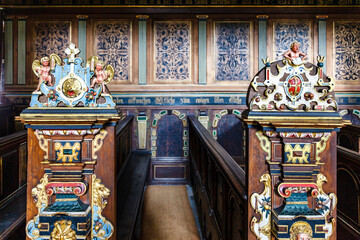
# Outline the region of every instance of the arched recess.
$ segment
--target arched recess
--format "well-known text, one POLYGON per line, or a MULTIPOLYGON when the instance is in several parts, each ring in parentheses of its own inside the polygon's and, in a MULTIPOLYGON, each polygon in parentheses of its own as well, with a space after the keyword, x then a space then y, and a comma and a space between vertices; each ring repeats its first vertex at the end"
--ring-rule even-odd
POLYGON ((181 112, 177 110, 162 110, 158 113, 154 114, 154 118, 152 122, 151 135, 151 145, 152 157, 188 157, 188 136, 187 121, 186 114, 181 112))
POLYGON ((354 142, 352 138, 352 136, 345 132, 339 132, 337 136, 337 144, 343 147, 354 150, 355 147, 354 142))
POLYGON ((241 120, 241 112, 238 110, 223 110, 217 113, 216 112, 214 119, 212 123, 213 132, 213 136, 219 143, 233 158, 239 165, 243 165, 245 146, 244 135, 244 131, 243 124, 241 120))
POLYGON ((359 191, 359 185, 360 183, 359 178, 352 170, 347 167, 343 166, 339 166, 337 172, 337 182, 338 190, 337 194, 338 200, 338 207, 337 205, 338 210, 342 212, 351 219, 358 224, 360 223, 360 196, 358 195, 359 191))

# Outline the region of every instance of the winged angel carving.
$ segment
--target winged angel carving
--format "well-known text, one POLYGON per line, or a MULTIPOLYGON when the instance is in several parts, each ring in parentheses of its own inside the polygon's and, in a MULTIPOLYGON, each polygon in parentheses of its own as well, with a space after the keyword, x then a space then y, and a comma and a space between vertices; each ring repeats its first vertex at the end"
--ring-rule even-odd
POLYGON ((45 81, 46 85, 53 86, 52 78, 53 80, 53 78, 50 72, 50 70, 54 70, 55 66, 55 64, 61 65, 61 61, 60 57, 56 54, 51 54, 50 57, 42 57, 40 61, 38 60, 34 60, 32 64, 32 69, 36 76, 39 77, 39 82, 35 92, 39 91, 40 89, 41 84, 45 81))
POLYGON ((104 71, 104 62, 100 61, 98 57, 95 56, 90 58, 87 62, 87 67, 90 66, 90 70, 95 72, 93 73, 95 73, 90 86, 92 88, 97 84, 101 85, 102 87, 102 91, 103 93, 107 93, 105 88, 105 84, 109 83, 113 78, 114 76, 114 69, 111 65, 107 65, 104 71))

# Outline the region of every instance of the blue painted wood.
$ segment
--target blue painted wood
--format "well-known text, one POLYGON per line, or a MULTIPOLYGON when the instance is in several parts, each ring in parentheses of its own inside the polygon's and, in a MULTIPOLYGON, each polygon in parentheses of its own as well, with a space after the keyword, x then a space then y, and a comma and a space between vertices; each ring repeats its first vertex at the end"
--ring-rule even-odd
POLYGON ((326 19, 319 19, 318 25, 318 29, 319 53, 320 56, 325 56, 325 59, 323 69, 326 74, 326 66, 327 68, 326 62, 326 58, 327 54, 326 53, 327 43, 327 39, 326 34, 327 36, 326 25, 326 19))
POLYGON ((81 50, 78 56, 84 60, 84 63, 82 64, 85 64, 87 58, 86 53, 86 19, 79 19, 78 25, 79 23, 78 38, 78 48, 81 50))
POLYGON ((11 20, 6 20, 5 23, 5 71, 5 84, 13 84, 13 21, 11 20))
POLYGON ((146 19, 139 19, 139 85, 146 85, 147 83, 147 79, 146 74, 147 76, 146 57, 147 59, 146 46, 147 42, 146 35, 146 19))
POLYGON ((206 62, 207 58, 206 51, 207 46, 206 37, 206 19, 199 19, 199 84, 204 85, 208 84, 207 83, 206 72, 206 62))
POLYGON ((259 51, 258 59, 259 63, 258 62, 259 70, 261 70, 264 66, 262 59, 266 59, 267 55, 267 32, 266 27, 267 29, 267 24, 266 19, 259 19, 259 39, 258 43, 259 51))

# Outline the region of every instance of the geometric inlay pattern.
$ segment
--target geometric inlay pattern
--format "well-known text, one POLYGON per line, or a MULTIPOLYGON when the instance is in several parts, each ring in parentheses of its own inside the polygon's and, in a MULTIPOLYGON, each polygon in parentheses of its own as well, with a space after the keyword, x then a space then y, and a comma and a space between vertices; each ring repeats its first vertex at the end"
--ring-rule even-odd
POLYGON ((131 43, 131 23, 118 23, 114 24, 106 23, 98 23, 95 28, 95 53, 103 63, 112 65, 115 68, 114 81, 129 81, 130 79, 131 43))
POLYGON ((218 81, 230 81, 249 80, 250 68, 250 23, 240 22, 215 22, 215 67, 216 65, 215 80, 218 81))
POLYGON ((190 81, 190 72, 191 56, 190 52, 191 48, 191 21, 179 21, 177 22, 155 22, 154 28, 155 32, 154 40, 155 44, 155 81, 160 82, 181 82, 190 81))
POLYGON ((70 22, 54 23, 46 23, 40 22, 42 23, 34 23, 34 55, 35 59, 40 59, 45 56, 50 56, 50 54, 54 53, 60 56, 62 59, 66 57, 65 53, 65 49, 69 46, 70 42, 70 26, 71 26, 70 22))
POLYGON ((289 50, 289 46, 295 41, 300 43, 300 47, 301 51, 311 57, 311 22, 288 23, 280 22, 276 22, 274 25, 274 60, 283 60, 283 54, 289 50))
POLYGON ((360 79, 360 22, 349 22, 347 23, 335 23, 334 25, 335 39, 334 37, 335 57, 335 76, 336 80, 356 80, 360 79))

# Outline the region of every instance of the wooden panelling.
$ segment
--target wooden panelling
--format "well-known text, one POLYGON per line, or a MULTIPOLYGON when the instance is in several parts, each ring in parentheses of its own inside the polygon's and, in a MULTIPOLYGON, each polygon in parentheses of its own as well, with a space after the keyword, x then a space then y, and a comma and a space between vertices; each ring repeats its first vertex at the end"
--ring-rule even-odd
POLYGON ((338 207, 338 236, 351 236, 351 239, 360 239, 360 169, 360 154, 357 152, 350 149, 345 148, 339 145, 337 148, 337 172, 338 176, 337 180, 338 192, 338 207))
POLYGON ((188 159, 184 158, 153 158, 150 164, 150 184, 188 184, 190 178, 189 174, 190 172, 188 159))
POLYGON ((26 131, 16 133, 0 138, 0 196, 0 201, 8 196, 26 183, 26 172, 25 172, 27 160, 26 157, 26 147, 24 151, 24 146, 26 146, 26 131))

